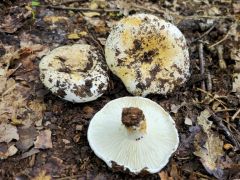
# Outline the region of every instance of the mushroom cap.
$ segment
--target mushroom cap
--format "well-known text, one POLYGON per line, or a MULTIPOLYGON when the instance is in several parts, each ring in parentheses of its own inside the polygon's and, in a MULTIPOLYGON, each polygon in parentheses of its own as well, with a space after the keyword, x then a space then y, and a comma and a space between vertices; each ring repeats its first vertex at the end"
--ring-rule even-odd
POLYGON ((182 85, 187 79, 190 74, 189 69, 190 64, 189 59, 189 54, 185 38, 177 27, 170 23, 153 15, 147 14, 137 14, 121 19, 112 30, 106 41, 105 52, 106 61, 111 71, 122 80, 128 91, 134 95, 138 95, 145 96, 149 94, 166 94, 173 91, 178 86, 182 85))
POLYGON ((96 155, 100 158, 105 161, 108 166, 112 167, 116 164, 133 173, 137 174, 145 170, 151 173, 155 173, 159 171, 167 164, 172 153, 177 149, 179 142, 178 133, 174 121, 166 111, 158 104, 146 98, 140 97, 123 97, 111 101, 104 106, 93 118, 90 122, 87 135, 90 146, 96 155), (121 117, 122 110, 127 107, 136 107, 142 110, 145 116, 146 122, 146 134, 140 136, 140 139, 134 135, 133 136, 129 134, 127 128, 122 124, 121 117))
POLYGON ((107 70, 107 66, 102 55, 101 54, 98 49, 92 46, 84 44, 76 44, 72 45, 68 45, 59 47, 53 50, 48 54, 41 60, 39 65, 40 73, 40 78, 44 85, 54 94, 68 101, 81 103, 94 100, 101 96, 107 88, 109 80, 107 70))

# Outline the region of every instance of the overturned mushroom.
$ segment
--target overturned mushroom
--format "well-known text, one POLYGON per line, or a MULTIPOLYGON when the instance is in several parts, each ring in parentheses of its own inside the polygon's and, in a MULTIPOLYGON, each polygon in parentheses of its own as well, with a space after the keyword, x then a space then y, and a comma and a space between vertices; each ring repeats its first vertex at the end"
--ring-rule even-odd
POLYGON ((151 173, 155 173, 159 171, 167 164, 170 157, 177 148, 179 142, 178 133, 173 120, 167 112, 158 104, 146 98, 140 97, 124 97, 112 101, 105 105, 93 118, 90 123, 88 131, 88 140, 91 147, 95 154, 106 162, 109 167, 113 167, 117 166, 136 174, 137 174, 143 171, 147 171, 151 173))
POLYGON ((189 55, 185 38, 178 28, 172 24, 165 21, 153 15, 145 14, 138 14, 124 18, 113 28, 106 42, 105 49, 105 54, 107 63, 112 72, 121 79, 129 92, 135 95, 145 96, 151 93, 156 94, 166 94, 173 91, 177 87, 183 84, 187 79, 189 75, 189 55))
POLYGON ((107 88, 108 84, 108 79, 107 68, 103 57, 97 48, 84 44, 76 44, 74 45, 68 45, 57 48, 53 50, 47 55, 42 59, 39 65, 40 71, 40 78, 45 86, 54 94, 66 100, 73 102, 85 102, 94 100, 101 96, 107 88))

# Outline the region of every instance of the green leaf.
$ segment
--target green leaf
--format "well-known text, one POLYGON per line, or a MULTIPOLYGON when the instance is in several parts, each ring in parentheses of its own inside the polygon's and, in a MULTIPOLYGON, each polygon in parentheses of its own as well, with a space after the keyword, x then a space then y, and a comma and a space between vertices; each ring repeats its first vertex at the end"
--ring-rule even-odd
POLYGON ((33 0, 31 4, 33 6, 39 6, 40 4, 41 3, 37 0, 33 0))

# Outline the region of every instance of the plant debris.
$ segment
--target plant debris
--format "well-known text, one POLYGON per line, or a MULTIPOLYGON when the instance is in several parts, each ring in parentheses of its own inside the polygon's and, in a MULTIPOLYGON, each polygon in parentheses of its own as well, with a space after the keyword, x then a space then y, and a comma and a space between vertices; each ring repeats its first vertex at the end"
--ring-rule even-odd
POLYGON ((202 159, 200 159, 205 168, 209 173, 214 175, 217 178, 222 178, 223 172, 220 162, 220 159, 223 155, 223 141, 211 130, 212 122, 207 119, 211 116, 211 115, 209 111, 207 110, 203 110, 197 120, 198 123, 202 128, 204 134, 200 133, 196 135, 195 142, 195 150, 194 154, 202 159), (203 140, 204 135, 207 137, 203 140))
POLYGON ((54 147, 52 145, 51 135, 51 131, 49 130, 43 130, 45 131, 40 131, 39 135, 37 137, 35 142, 34 143, 35 148, 42 149, 46 149, 54 147))
POLYGON ((0 125, 0 143, 3 142, 4 142, 8 143, 14 139, 17 140, 19 140, 19 135, 17 131, 17 128, 14 126, 10 124, 2 123, 0 125))
POLYGON ((148 0, 137 1, 123 0, 114 1, 98 0, 49 0, 15 1, 5 0, 0 2, 0 66, 0 178, 5 179, 82 179, 150 179, 156 180, 163 179, 240 179, 239 153, 240 145, 240 83, 239 4, 237 0, 206 1, 200 0, 187 1, 179 0, 164 1, 148 0), (98 100, 82 104, 76 104, 67 102, 55 97, 44 87, 39 78, 39 70, 38 66, 40 59, 53 49, 62 45, 79 44, 89 44, 97 47, 104 54, 105 43, 111 29, 121 18, 137 13, 149 13, 169 21, 177 26, 185 36, 188 46, 191 63, 191 75, 187 83, 173 94, 167 94, 166 96, 150 95, 146 97, 159 104, 166 110, 171 113, 179 132, 180 144, 172 159, 159 174, 140 176, 132 176, 125 173, 113 172, 98 158, 92 152, 87 141, 87 131, 90 120, 105 104, 114 99, 130 95, 117 77, 110 73, 110 83, 108 91, 98 100))

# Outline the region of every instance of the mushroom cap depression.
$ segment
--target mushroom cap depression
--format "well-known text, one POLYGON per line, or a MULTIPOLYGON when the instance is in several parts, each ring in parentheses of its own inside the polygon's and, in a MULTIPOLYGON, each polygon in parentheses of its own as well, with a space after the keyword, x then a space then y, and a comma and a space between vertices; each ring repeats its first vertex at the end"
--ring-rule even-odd
POLYGON ((128 91, 134 95, 138 95, 145 96, 149 94, 166 94, 173 91, 175 87, 182 85, 187 79, 190 74, 189 69, 190 64, 189 59, 189 54, 185 38, 178 28, 172 24, 153 15, 147 14, 137 14, 121 19, 112 30, 106 41, 105 50, 105 55, 107 63, 111 71, 122 80, 128 91))
POLYGON ((103 160, 104 160, 109 167, 114 167, 116 164, 133 173, 137 174, 143 171, 147 171, 151 173, 155 173, 159 171, 167 164, 172 153, 177 149, 179 142, 178 133, 174 121, 166 111, 158 104, 146 98, 140 97, 125 97, 113 100, 106 104, 93 118, 90 122, 87 135, 90 146, 96 155, 103 160), (145 116, 146 124, 142 127, 147 129, 134 132, 137 127, 133 125, 134 129, 130 129, 126 127, 132 124, 127 124, 121 120, 121 115, 125 114, 128 109, 133 110, 140 109, 139 117, 145 116))
POLYGON ((39 65, 40 73, 40 78, 45 86, 54 94, 66 100, 73 102, 85 102, 94 100, 101 96, 107 88, 109 80, 107 70, 107 66, 102 55, 97 48, 89 45, 83 44, 77 44, 73 45, 68 45, 57 48, 53 50, 48 54, 41 60, 39 65))

